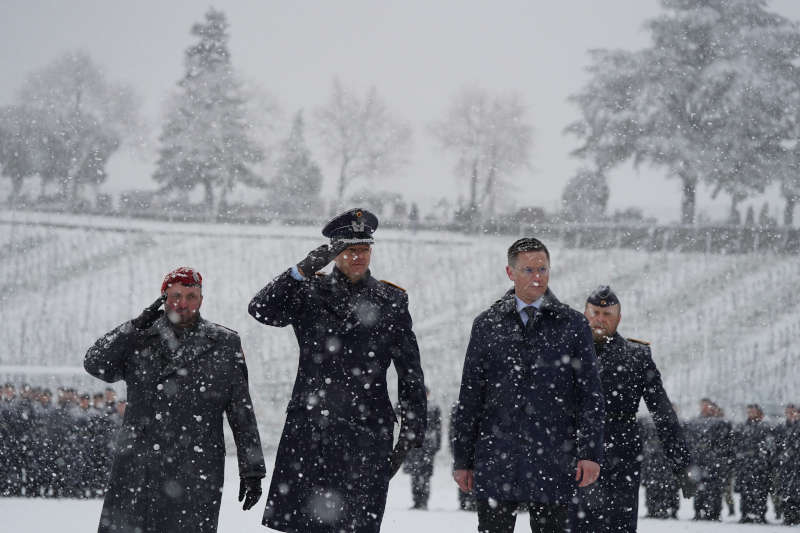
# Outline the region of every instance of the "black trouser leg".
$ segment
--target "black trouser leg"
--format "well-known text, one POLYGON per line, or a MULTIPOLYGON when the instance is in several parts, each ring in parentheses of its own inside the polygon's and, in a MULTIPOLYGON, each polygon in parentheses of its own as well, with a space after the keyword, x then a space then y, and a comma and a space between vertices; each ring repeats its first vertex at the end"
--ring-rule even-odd
POLYGON ((412 494, 415 508, 416 507, 426 508, 428 503, 430 492, 430 476, 422 474, 414 474, 412 477, 412 494))
POLYGON ((477 499, 478 525, 478 533, 513 533, 516 520, 516 514, 517 502, 498 502, 494 501, 490 502, 484 499, 477 499))
POLYGON ((567 524, 568 508, 566 505, 544 505, 529 503, 530 523, 532 533, 564 533, 567 524))

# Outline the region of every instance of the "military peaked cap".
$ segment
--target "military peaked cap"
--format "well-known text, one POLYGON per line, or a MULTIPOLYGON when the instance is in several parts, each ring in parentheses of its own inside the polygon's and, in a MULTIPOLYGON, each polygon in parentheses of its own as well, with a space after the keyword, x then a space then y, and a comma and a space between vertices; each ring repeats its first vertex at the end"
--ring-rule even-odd
POLYGON ((587 303, 601 307, 606 307, 619 304, 620 303, 616 295, 608 285, 601 285, 594 290, 587 298, 587 303))
POLYGON ((350 244, 373 244, 374 242, 372 235, 378 226, 378 220, 376 216, 365 209, 355 208, 338 215, 328 222, 324 227, 322 231, 323 236, 330 238, 333 241, 338 241, 350 244))

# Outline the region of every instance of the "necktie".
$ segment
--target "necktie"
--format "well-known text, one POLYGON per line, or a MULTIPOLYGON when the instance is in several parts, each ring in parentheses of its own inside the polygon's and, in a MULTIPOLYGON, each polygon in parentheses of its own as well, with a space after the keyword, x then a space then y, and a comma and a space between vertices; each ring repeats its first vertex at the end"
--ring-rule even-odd
POLYGON ((528 318, 527 322, 525 326, 526 331, 532 331, 533 328, 534 318, 537 311, 536 307, 531 305, 532 306, 527 306, 522 309, 526 314, 528 318))

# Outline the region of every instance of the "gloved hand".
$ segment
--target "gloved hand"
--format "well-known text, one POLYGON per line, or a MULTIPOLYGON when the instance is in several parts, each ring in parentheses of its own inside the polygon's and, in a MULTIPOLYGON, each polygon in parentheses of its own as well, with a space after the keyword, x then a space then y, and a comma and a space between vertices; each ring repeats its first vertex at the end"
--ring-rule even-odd
POLYGON ((258 502, 262 495, 261 478, 241 478, 240 483, 240 488, 238 497, 238 501, 242 502, 244 499, 243 510, 249 510, 258 502))
POLYGON ((677 480, 682 490, 683 497, 687 499, 691 499, 695 495, 697 486, 697 482, 693 479, 690 474, 690 470, 686 469, 683 469, 676 473, 677 480))
POLYGON ((412 439, 413 435, 408 435, 407 430, 403 427, 401 427, 398 441, 395 446, 390 457, 391 471, 391 475, 392 477, 398 472, 404 461, 408 452, 412 448, 416 446, 412 439))
POLYGON ((297 264, 297 268, 303 276, 310 277, 327 265, 347 247, 347 244, 341 241, 334 241, 331 246, 324 244, 313 250, 302 260, 297 264))
POLYGON ((163 310, 160 309, 166 299, 166 294, 162 294, 159 298, 148 307, 144 309, 140 315, 131 321, 134 327, 138 330, 144 330, 148 328, 159 318, 163 315, 163 310))
POLYGON ((390 473, 392 478, 399 471, 404 462, 408 452, 410 448, 406 446, 401 444, 404 441, 401 439, 395 446, 390 456, 390 464, 391 468, 390 473))

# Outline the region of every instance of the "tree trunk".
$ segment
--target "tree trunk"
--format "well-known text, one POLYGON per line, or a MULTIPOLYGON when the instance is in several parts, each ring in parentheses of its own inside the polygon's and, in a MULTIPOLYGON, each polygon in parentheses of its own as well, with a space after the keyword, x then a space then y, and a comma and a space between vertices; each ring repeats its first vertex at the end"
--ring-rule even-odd
POLYGON ((681 222, 685 225, 690 225, 694 224, 696 200, 696 189, 697 181, 696 177, 690 176, 682 173, 680 176, 682 183, 682 195, 681 211, 682 215, 681 222))
POLYGON ((478 161, 476 158, 473 162, 471 175, 470 180, 470 194, 469 209, 474 212, 477 212, 477 195, 478 173, 478 161))
POLYGON ((793 227, 793 214, 797 197, 786 195, 786 202, 784 214, 784 226, 789 227, 793 227))
POLYGON ((16 201, 20 196, 23 183, 23 177, 12 177, 12 188, 8 200, 9 205, 13 206, 16 201))
POLYGON ((208 215, 214 214, 214 193, 212 184, 210 180, 204 180, 203 184, 205 188, 205 202, 208 215))
POLYGON ((342 162, 340 169, 340 173, 337 190, 337 198, 340 204, 343 199, 343 195, 347 182, 347 168, 349 164, 349 159, 345 157, 342 162))

